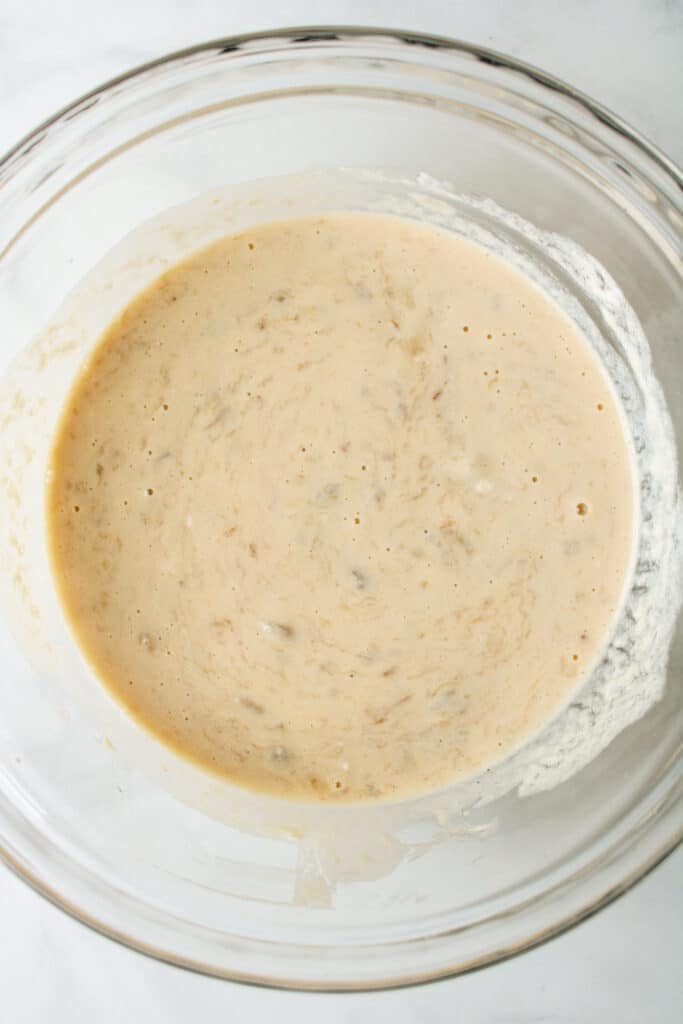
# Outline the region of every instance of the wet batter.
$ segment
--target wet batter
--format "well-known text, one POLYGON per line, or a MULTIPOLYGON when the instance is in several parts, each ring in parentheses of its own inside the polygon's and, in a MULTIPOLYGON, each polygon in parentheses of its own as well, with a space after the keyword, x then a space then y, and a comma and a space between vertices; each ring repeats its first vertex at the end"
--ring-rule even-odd
POLYGON ((242 785, 290 797, 347 800, 403 796, 437 787, 489 766, 531 735, 568 700, 606 642, 628 576, 635 528, 631 455, 611 387, 586 342, 556 306, 516 269, 479 247, 432 228, 390 217, 354 214, 270 224, 221 241, 171 269, 128 307, 103 337, 69 397, 55 444, 47 502, 55 577, 71 626, 88 661, 117 698, 151 731, 183 754, 242 785))

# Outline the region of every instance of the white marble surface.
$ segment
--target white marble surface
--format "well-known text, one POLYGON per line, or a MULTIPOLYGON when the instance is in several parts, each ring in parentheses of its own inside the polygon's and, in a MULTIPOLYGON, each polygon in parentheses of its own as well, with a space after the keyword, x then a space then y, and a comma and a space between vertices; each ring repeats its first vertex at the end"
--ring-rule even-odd
MULTIPOLYGON (((470 975, 408 991, 342 996, 274 992, 203 978, 148 960, 94 934, 48 904, 0 866, 0 1020, 5 1024, 149 1022, 287 1021, 366 1022, 480 1022, 506 1024, 521 1022, 673 1024, 683 1017, 683 850, 679 850, 629 894, 568 934, 517 959, 470 975)), ((107 5, 79 0, 0 0, 0 150, 4 150, 54 110, 106 78, 167 51, 225 34, 292 24, 361 23, 413 28, 452 35, 508 52, 557 74, 615 110, 678 161, 683 162, 681 99, 683 95, 683 0, 424 0, 354 0, 298 0, 294 2, 227 0, 123 0, 107 5)))

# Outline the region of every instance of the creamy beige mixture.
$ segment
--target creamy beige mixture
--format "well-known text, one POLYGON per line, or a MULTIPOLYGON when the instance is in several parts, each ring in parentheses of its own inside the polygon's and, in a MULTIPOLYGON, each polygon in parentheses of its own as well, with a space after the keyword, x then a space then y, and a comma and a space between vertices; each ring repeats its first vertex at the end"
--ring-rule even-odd
POLYGON ((630 567, 634 513, 631 458, 613 393, 589 346, 555 305, 515 269, 474 244, 401 219, 358 214, 272 224, 223 240, 169 271, 127 308, 102 339, 69 398, 55 445, 48 503, 54 572, 69 619, 86 657, 110 689, 146 727, 183 754, 243 785, 288 796, 346 800, 400 796, 437 787, 490 765, 524 741, 567 701, 605 644, 630 567))

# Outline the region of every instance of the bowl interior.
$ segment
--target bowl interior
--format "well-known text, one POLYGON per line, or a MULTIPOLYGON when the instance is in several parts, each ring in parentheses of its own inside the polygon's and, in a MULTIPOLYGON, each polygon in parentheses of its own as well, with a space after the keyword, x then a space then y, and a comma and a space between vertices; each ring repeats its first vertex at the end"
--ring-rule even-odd
MULTIPOLYGON (((548 792, 509 793, 481 806, 472 790, 375 808, 322 808, 288 805, 236 791, 180 761, 140 731, 89 676, 60 614, 49 576, 42 527, 42 496, 50 438, 68 385, 103 327, 124 301, 171 262, 215 236, 267 218, 324 209, 413 210, 417 195, 425 216, 441 217, 454 196, 464 197, 457 214, 493 229, 488 200, 546 231, 569 237, 596 258, 616 282, 645 330, 679 443, 683 433, 683 367, 678 346, 683 287, 679 258, 682 234, 675 169, 597 108, 537 72, 462 44, 342 30, 303 37, 292 32, 207 46, 148 67, 87 97, 32 135, 0 164, 0 421, 0 528, 8 557, 0 585, 3 614, 0 623, 0 834, 4 855, 31 882, 88 922, 137 947, 205 971, 277 984, 320 987, 363 987, 412 981, 471 967, 509 954, 565 927, 629 885, 672 847, 682 830, 681 768, 683 633, 675 633, 664 697, 584 769, 548 792)), ((524 248, 523 236, 508 224, 509 245, 524 248)), ((600 312, 583 305, 602 331, 600 312)))

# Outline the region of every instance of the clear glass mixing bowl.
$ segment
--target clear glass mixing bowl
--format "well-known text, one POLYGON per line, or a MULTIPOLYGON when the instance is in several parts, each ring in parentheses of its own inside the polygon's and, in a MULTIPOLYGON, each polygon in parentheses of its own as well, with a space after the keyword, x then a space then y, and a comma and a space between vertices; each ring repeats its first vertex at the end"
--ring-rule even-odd
MULTIPOLYGON (((668 160, 612 115, 549 76, 494 53, 451 41, 390 32, 314 29, 223 40, 152 63, 89 94, 33 132, 0 162, 0 367, 14 389, 0 411, 4 439, 0 464, 3 614, 0 624, 0 848, 5 861, 33 886, 75 916, 117 940, 166 960, 216 975, 299 988, 360 988, 409 983, 469 969, 514 954, 574 924, 628 888, 672 849, 682 834, 681 766, 683 634, 675 635, 665 696, 586 768, 552 791, 524 797, 513 793, 470 811, 439 808, 429 798, 391 807, 297 807, 235 791, 182 762, 140 731, 87 674, 60 619, 47 572, 40 521, 46 445, 59 401, 93 337, 73 313, 72 291, 111 250, 142 223, 204 192, 311 170, 378 169, 412 180, 425 173, 472 197, 488 197, 543 229, 571 237, 596 257, 617 281, 648 334, 679 442, 683 434, 683 392, 680 173, 668 160)), ((144 257, 118 258, 116 280, 99 284, 89 329, 161 265, 151 246, 144 257)), ((173 244, 191 246, 197 239, 178 227, 173 244)))

